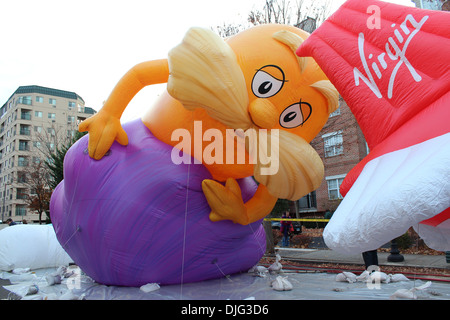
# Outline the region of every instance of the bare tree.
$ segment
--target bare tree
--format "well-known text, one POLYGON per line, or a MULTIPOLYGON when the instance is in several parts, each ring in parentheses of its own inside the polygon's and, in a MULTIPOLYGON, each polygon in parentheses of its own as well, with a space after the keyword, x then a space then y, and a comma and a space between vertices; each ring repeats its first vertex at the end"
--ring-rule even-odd
POLYGON ((222 25, 219 25, 214 28, 210 28, 214 31, 220 36, 223 38, 226 38, 238 33, 246 29, 245 25, 240 24, 236 25, 223 23, 222 25))
MULTIPOLYGON (((310 19, 314 20, 318 26, 330 15, 330 6, 331 0, 306 1, 304 0, 266 0, 262 10, 256 9, 251 11, 248 16, 248 21, 253 25, 265 24, 269 23, 290 24, 299 27, 303 21, 310 19)), ((310 32, 312 31, 306 30, 306 31, 310 32)))
POLYGON ((74 142, 78 132, 75 122, 72 126, 62 125, 58 125, 54 122, 50 121, 35 129, 33 143, 34 147, 33 152, 27 157, 25 165, 22 170, 17 173, 18 189, 17 187, 18 198, 23 200, 31 210, 36 212, 39 216, 39 224, 42 224, 42 216, 45 212, 49 216, 49 208, 50 198, 53 190, 59 181, 55 181, 62 178, 62 162, 66 151, 74 142), (60 172, 53 172, 49 164, 54 164, 55 159, 62 158, 61 163, 57 165, 60 172))
POLYGON ((37 144, 37 148, 40 153, 40 156, 44 159, 48 159, 51 154, 55 153, 55 151, 60 149, 72 143, 72 140, 78 130, 77 131, 77 126, 75 123, 70 126, 64 125, 58 125, 53 121, 47 123, 45 128, 41 126, 40 130, 35 132, 35 136, 37 144), (72 132, 74 134, 69 134, 68 132, 72 132))
POLYGON ((36 162, 31 161, 19 174, 19 180, 25 188, 18 189, 18 197, 25 201, 30 209, 36 211, 39 216, 39 224, 42 224, 42 214, 49 211, 49 204, 52 191, 50 187, 48 171, 44 163, 40 161, 36 162))
POLYGON ((326 19, 330 14, 330 6, 331 0, 319 0, 315 1, 295 0, 266 0, 263 7, 254 9, 249 12, 247 18, 247 24, 234 24, 224 23, 211 29, 224 38, 231 36, 252 26, 271 23, 284 24, 292 25, 301 28, 310 33, 326 19))

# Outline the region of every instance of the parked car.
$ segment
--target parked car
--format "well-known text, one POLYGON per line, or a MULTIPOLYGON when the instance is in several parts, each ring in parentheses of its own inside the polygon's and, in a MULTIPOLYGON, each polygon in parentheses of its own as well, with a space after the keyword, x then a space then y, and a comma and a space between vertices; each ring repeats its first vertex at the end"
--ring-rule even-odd
POLYGON ((293 221, 293 226, 294 230, 293 232, 294 234, 298 234, 302 233, 302 226, 300 222, 298 221, 293 221))

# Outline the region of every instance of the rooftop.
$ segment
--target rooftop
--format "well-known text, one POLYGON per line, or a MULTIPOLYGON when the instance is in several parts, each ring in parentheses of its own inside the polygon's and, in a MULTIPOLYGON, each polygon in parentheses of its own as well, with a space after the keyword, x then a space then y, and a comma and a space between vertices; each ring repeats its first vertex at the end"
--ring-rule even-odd
POLYGON ((56 89, 45 87, 34 85, 30 85, 28 86, 21 86, 15 91, 11 97, 15 94, 37 93, 66 98, 71 99, 79 99, 83 101, 84 104, 84 101, 79 95, 74 92, 67 91, 56 89))

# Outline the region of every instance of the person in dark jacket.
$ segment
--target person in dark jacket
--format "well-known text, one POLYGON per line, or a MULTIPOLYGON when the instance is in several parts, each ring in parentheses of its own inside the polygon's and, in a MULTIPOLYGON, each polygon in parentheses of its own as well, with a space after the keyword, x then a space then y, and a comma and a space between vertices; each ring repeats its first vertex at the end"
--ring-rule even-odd
POLYGON ((11 218, 8 218, 6 221, 6 223, 10 226, 16 225, 16 221, 15 223, 11 218))
MULTIPOLYGON (((293 229, 292 222, 293 221, 283 221, 282 219, 280 229, 283 235, 282 244, 283 247, 289 247, 289 239, 290 233, 292 230, 290 229, 293 229)), ((290 218, 289 211, 286 211, 285 214, 283 214, 282 218, 286 218, 288 219, 290 218)))

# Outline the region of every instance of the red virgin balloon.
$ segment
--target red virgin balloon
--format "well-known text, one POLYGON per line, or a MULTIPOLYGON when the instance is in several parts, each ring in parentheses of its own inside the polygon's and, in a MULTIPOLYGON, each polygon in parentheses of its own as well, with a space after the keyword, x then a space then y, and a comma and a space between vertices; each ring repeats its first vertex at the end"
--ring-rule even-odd
POLYGON ((341 193, 345 197, 324 232, 325 241, 329 247, 344 253, 355 253, 375 249, 402 234, 413 226, 429 247, 443 251, 450 250, 450 106, 450 66, 448 59, 450 52, 450 16, 448 12, 425 10, 376 1, 349 0, 302 44, 297 51, 298 56, 312 56, 335 86, 349 106, 364 134, 370 149, 369 155, 350 171, 341 185, 341 193))

